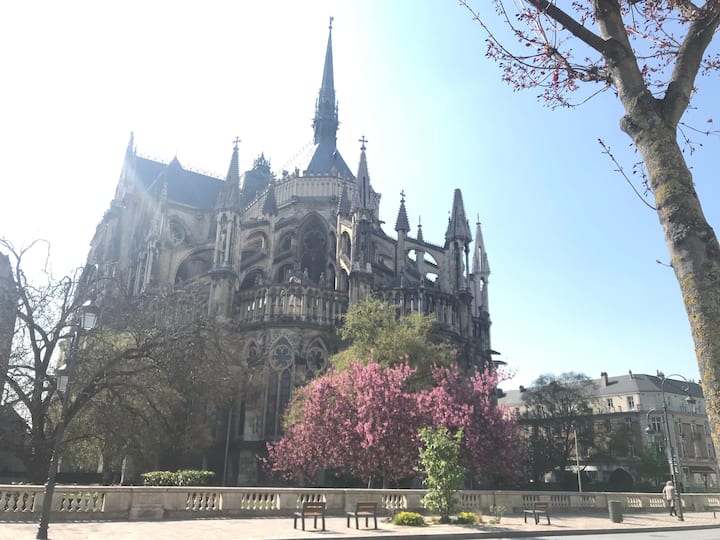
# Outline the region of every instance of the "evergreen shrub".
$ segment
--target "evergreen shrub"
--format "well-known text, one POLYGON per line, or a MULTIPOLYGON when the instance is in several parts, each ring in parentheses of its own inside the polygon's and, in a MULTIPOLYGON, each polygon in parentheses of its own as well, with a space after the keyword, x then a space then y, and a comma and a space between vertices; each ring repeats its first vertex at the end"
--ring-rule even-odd
POLYGON ((215 473, 211 471, 197 470, 182 470, 177 472, 167 471, 153 471, 142 474, 143 482, 144 486, 205 486, 210 484, 214 478, 215 473))

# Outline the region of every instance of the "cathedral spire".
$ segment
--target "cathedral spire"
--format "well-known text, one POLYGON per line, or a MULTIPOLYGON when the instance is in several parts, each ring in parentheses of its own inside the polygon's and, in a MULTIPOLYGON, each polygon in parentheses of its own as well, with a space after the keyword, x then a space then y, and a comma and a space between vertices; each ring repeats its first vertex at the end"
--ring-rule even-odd
POLYGON ((361 151, 360 160, 358 168, 357 179, 358 188, 356 192, 353 209, 369 210, 373 209, 372 196, 372 189, 370 183, 366 152, 366 143, 368 142, 363 135, 359 141, 361 144, 361 151))
POLYGON ((333 68, 332 37, 332 16, 331 18, 321 86, 315 110, 315 116, 313 120, 314 136, 314 149, 310 160, 303 173, 309 176, 332 176, 353 179, 353 175, 337 149, 337 133, 339 124, 337 104, 335 96, 333 68))
POLYGON ((218 203, 218 208, 235 209, 238 205, 240 197, 240 192, 239 156, 238 147, 240 139, 236 137, 233 142, 234 144, 231 160, 226 178, 226 182, 219 196, 218 203))
MULTIPOLYGON (((471 278, 473 301, 473 314, 477 316, 483 314, 489 314, 489 300, 488 289, 490 270, 481 229, 481 225, 478 215, 478 220, 476 224, 475 243, 473 258, 473 266, 471 278)), ((489 332, 486 339, 486 343, 489 343, 489 332)))
POLYGON ((350 201, 348 195, 347 188, 344 184, 338 203, 337 214, 342 216, 346 216, 350 213, 351 209, 350 201))
POLYGON ((335 96, 333 68, 332 41, 332 26, 333 18, 331 17, 330 22, 328 39, 323 72, 322 81, 313 122, 314 132, 314 140, 315 144, 331 144, 335 147, 337 138, 338 120, 337 106, 335 96))
POLYGON ((234 144, 233 151, 229 168, 226 179, 228 183, 239 186, 239 168, 238 145, 241 140, 237 137, 233 142, 234 144))
POLYGON ((275 192, 275 185, 274 181, 271 181, 267 192, 265 200, 263 204, 262 211, 263 215, 277 215, 277 204, 275 192))
POLYGON ((486 277, 490 275, 490 270, 481 229, 481 225, 478 215, 478 220, 476 224, 475 243, 473 258, 473 266, 472 270, 474 274, 486 277))
POLYGON ((134 132, 130 132, 130 137, 126 151, 126 157, 133 157, 135 152, 134 141, 134 132))
POLYGON ((460 189, 455 189, 454 193, 454 197, 451 215, 445 237, 447 242, 454 240, 461 240, 465 245, 469 244, 472 239, 469 225, 465 214, 462 196, 460 189))
POLYGON ((401 202, 396 222, 395 229, 398 232, 402 231, 406 233, 410 230, 410 228, 405 205, 405 195, 404 191, 401 191, 401 202))

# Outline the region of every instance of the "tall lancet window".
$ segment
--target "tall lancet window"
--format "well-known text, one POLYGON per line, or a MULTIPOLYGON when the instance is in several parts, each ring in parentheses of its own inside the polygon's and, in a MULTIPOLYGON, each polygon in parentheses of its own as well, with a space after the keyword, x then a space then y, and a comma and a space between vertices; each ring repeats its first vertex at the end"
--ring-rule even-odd
POLYGON ((287 339, 281 338, 273 347, 270 358, 270 373, 268 379, 265 422, 265 436, 271 438, 280 436, 282 432, 282 415, 290 399, 291 387, 291 371, 293 363, 293 351, 287 339))

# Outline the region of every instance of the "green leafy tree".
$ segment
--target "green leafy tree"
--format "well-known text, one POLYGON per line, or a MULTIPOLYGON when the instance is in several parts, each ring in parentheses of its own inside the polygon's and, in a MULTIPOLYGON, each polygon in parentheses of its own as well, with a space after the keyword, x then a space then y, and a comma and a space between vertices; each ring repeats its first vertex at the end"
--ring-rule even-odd
POLYGON ((592 410, 590 404, 594 391, 594 382, 587 375, 570 372, 559 375, 547 374, 539 376, 521 396, 527 410, 519 419, 519 424, 526 427, 530 447, 532 475, 536 481, 540 481, 545 473, 552 471, 564 471, 574 448, 575 430, 577 430, 579 443, 592 441, 592 410))
POLYGON ((420 384, 430 384, 432 380, 432 370, 434 366, 439 365, 450 367, 456 362, 457 352, 452 345, 431 340, 431 333, 435 317, 418 313, 414 313, 401 317, 396 314, 396 306, 377 299, 369 298, 352 306, 346 314, 340 332, 340 337, 350 343, 348 348, 332 357, 332 364, 338 370, 343 370, 353 361, 358 360, 363 363, 367 363, 371 357, 382 366, 389 367, 406 361, 417 371, 413 378, 420 384))
MULTIPOLYGON (((158 302, 154 302, 154 310, 142 305, 135 306, 134 316, 127 320, 116 312, 125 313, 131 308, 114 305, 103 328, 84 343, 86 360, 78 366, 77 384, 96 387, 95 394, 71 425, 66 437, 67 444, 85 451, 85 466, 101 460, 106 481, 117 477, 124 461, 130 459, 136 468, 147 470, 159 466, 171 469, 200 466, 203 454, 215 443, 213 428, 215 424, 214 408, 225 409, 230 400, 234 379, 229 370, 228 348, 221 346, 222 329, 203 320, 190 320, 183 323, 165 320, 165 324, 152 324, 147 313, 157 313, 158 302), (106 360, 138 346, 150 337, 160 340, 154 347, 140 347, 138 357, 123 362, 123 371, 112 380, 107 380, 103 372, 106 360)), ((172 305, 176 301, 173 297, 166 297, 159 304, 172 305)))
POLYGON ((668 474, 669 466, 667 457, 658 447, 651 445, 646 445, 639 451, 637 456, 638 460, 634 468, 640 479, 651 484, 655 489, 659 488, 662 479, 668 474))
POLYGON ((425 508, 440 515, 440 522, 445 523, 450 523, 450 515, 456 512, 459 502, 456 494, 463 482, 465 471, 459 462, 460 448, 463 436, 462 428, 458 429, 455 435, 451 435, 445 426, 440 426, 436 429, 427 427, 420 430, 420 437, 425 446, 420 449, 419 456, 421 465, 417 469, 424 474, 423 483, 427 491, 421 502, 425 508))

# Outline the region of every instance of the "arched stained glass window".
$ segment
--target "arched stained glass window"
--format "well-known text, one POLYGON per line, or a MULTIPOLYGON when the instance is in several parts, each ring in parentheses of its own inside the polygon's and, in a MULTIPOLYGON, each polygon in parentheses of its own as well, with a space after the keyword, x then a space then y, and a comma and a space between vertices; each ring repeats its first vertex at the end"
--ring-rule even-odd
POLYGON ((287 339, 281 338, 273 347, 270 358, 271 368, 268 379, 265 421, 265 437, 272 438, 280 436, 282 432, 281 423, 282 416, 290 398, 292 386, 291 370, 293 363, 293 350, 287 339))

